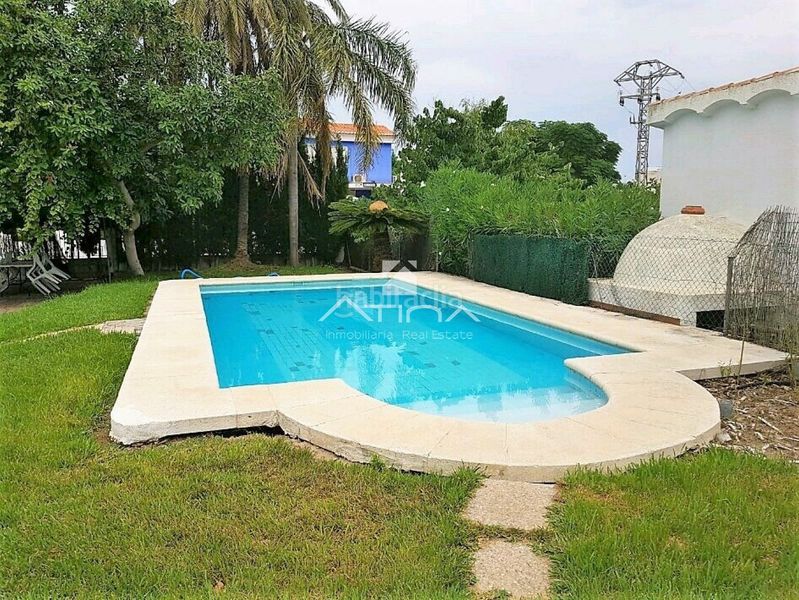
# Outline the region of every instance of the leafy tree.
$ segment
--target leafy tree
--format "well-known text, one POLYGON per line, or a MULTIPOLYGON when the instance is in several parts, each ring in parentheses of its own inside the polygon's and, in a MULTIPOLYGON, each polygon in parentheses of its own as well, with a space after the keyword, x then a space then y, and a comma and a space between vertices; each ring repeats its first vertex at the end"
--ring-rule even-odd
POLYGON ((607 135, 601 132, 591 123, 570 123, 563 121, 545 121, 538 124, 530 137, 534 150, 540 153, 552 150, 561 160, 563 166, 569 165, 573 176, 592 184, 601 179, 619 182, 620 176, 616 169, 621 149, 620 145, 608 139, 607 135))
POLYGON ((391 249, 389 229, 395 228, 412 233, 420 233, 426 229, 427 217, 424 213, 411 209, 391 207, 383 201, 375 200, 351 198, 335 202, 330 205, 329 218, 331 222, 330 233, 342 235, 349 234, 357 238, 368 239, 372 244, 372 270, 378 273, 381 269, 383 260, 391 259, 391 249))
MULTIPOLYGON (((269 69, 263 60, 264 54, 258 51, 258 45, 264 43, 263 32, 281 30, 287 23, 293 21, 306 28, 311 21, 306 0, 178 0, 174 6, 178 17, 187 23, 195 34, 209 40, 221 42, 224 47, 229 69, 235 76, 252 77, 269 69)), ((248 241, 250 232, 249 215, 250 182, 253 164, 247 162, 236 166, 238 181, 237 236, 235 258, 241 261, 249 261, 248 241)))
POLYGON ((407 145, 398 153, 395 169, 401 176, 400 183, 419 184, 425 181, 431 173, 447 162, 457 161, 464 167, 482 169, 487 150, 493 146, 497 128, 503 124, 507 117, 507 105, 501 96, 489 104, 482 102, 473 105, 464 101, 460 109, 446 106, 440 101, 435 101, 433 109, 424 108, 421 113, 415 116, 406 138, 407 145))
POLYGON ((562 121, 546 121, 539 123, 527 120, 507 121, 508 106, 501 96, 489 103, 482 101, 475 104, 464 102, 459 109, 446 106, 440 101, 436 101, 432 111, 426 108, 414 118, 407 140, 407 145, 398 154, 396 168, 410 195, 417 194, 416 186, 427 180, 431 173, 445 164, 455 161, 463 167, 510 177, 522 181, 555 175, 561 177, 568 175, 591 185, 602 179, 617 181, 621 178, 615 168, 621 149, 619 145, 611 141, 591 123, 569 123, 562 121))
POLYGON ((2 21, 3 57, 11 67, 0 74, 2 129, 0 133, 0 173, 8 180, 0 199, 6 213, 19 212, 23 219, 22 233, 36 242, 47 238, 60 228, 72 234, 83 230, 86 217, 95 230, 101 218, 110 218, 123 229, 124 246, 131 271, 142 275, 134 234, 142 220, 192 211, 221 197, 224 170, 244 164, 267 165, 276 162, 285 114, 275 78, 271 75, 243 80, 226 76, 223 57, 218 48, 195 37, 177 20, 167 0, 78 0, 70 11, 60 12, 44 5, 12 0, 12 18, 2 21))
POLYGON ((554 148, 537 143, 537 125, 529 121, 520 120, 506 123, 493 139, 491 145, 484 150, 478 169, 499 175, 511 177, 518 181, 523 181, 548 177, 556 173, 563 175, 572 175, 569 167, 556 152, 554 148))
POLYGON ((178 11, 191 23, 194 30, 214 39, 224 39, 232 65, 241 63, 240 70, 272 68, 278 73, 284 94, 290 104, 292 117, 285 143, 285 155, 274 174, 288 188, 289 236, 289 260, 292 265, 299 264, 299 203, 301 174, 309 196, 319 198, 322 193, 297 149, 306 133, 315 139, 325 177, 332 166, 329 98, 342 97, 358 128, 357 140, 366 147, 362 159, 364 168, 370 163, 379 138, 373 127, 373 105, 378 105, 394 116, 396 127, 402 131, 410 119, 412 108, 411 92, 415 81, 416 68, 409 49, 398 33, 391 31, 387 25, 376 21, 351 19, 338 0, 285 0, 278 2, 271 0, 179 0, 178 11))

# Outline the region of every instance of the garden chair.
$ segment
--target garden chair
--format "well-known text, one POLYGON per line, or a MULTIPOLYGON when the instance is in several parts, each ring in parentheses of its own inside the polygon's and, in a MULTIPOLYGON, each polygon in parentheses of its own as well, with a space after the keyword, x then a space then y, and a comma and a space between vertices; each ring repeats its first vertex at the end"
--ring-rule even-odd
POLYGON ((38 253, 33 255, 33 263, 26 273, 27 278, 33 286, 35 288, 44 295, 49 295, 54 292, 60 291, 60 284, 70 278, 68 274, 56 267, 52 262, 48 256, 38 253))
POLYGON ((67 280, 71 278, 69 274, 55 266, 55 265, 51 259, 46 253, 42 253, 40 257, 43 266, 47 272, 49 274, 62 281, 62 282, 67 280))
POLYGON ((48 295, 60 289, 59 284, 55 281, 43 270, 39 266, 35 264, 29 268, 26 274, 26 277, 33 287, 44 295, 48 295))

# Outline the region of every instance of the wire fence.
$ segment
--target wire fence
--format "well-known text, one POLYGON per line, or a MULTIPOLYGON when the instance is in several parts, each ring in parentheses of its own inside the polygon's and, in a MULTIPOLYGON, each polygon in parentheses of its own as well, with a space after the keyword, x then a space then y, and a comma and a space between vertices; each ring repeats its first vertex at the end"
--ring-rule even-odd
POLYGON ((718 331, 723 331, 726 298, 728 257, 737 243, 737 236, 731 235, 716 239, 685 236, 673 237, 638 237, 631 242, 618 259, 611 254, 594 254, 591 259, 591 278, 589 282, 590 303, 594 306, 682 325, 691 325, 718 331))
POLYGON ((729 290, 727 302, 727 321, 724 333, 729 336, 784 350, 795 356, 799 355, 799 210, 785 207, 775 207, 765 212, 744 235, 731 254, 729 265, 729 290))

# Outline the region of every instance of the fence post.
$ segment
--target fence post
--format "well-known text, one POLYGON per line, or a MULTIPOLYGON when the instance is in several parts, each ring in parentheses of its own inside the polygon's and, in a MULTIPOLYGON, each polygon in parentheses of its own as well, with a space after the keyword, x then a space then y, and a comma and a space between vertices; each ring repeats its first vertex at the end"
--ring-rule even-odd
POLYGON ((730 316, 731 298, 733 278, 734 261, 735 259, 734 255, 728 256, 725 298, 724 323, 724 335, 729 337, 730 333, 730 316))

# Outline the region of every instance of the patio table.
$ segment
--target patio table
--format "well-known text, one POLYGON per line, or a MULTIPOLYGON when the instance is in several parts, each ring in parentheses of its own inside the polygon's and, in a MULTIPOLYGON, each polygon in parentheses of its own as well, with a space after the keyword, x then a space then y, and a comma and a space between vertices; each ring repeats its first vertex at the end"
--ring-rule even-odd
POLYGON ((0 263, 0 295, 12 284, 22 285, 26 278, 26 270, 33 265, 32 261, 14 261, 6 263, 0 263))

